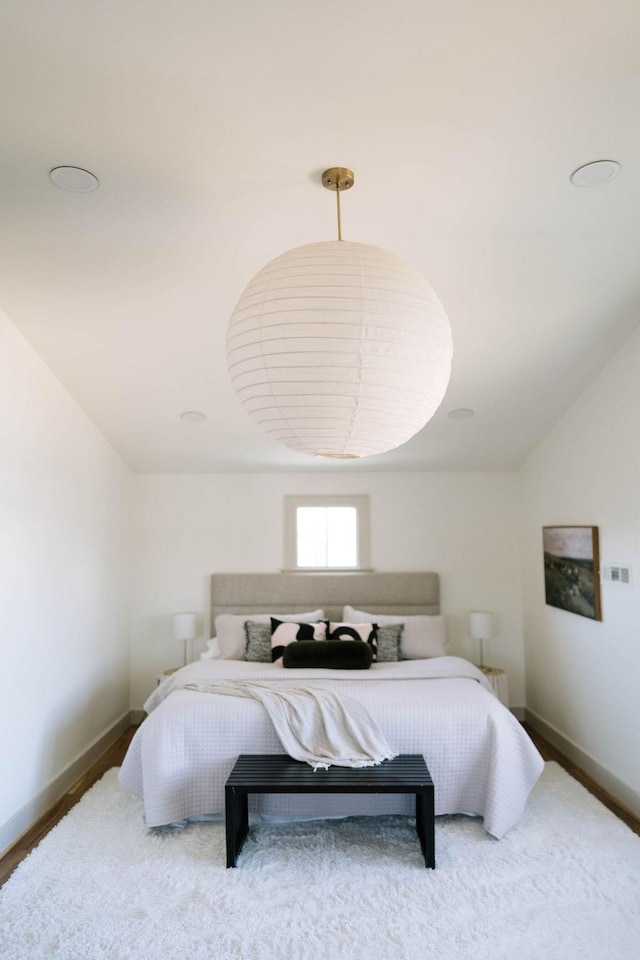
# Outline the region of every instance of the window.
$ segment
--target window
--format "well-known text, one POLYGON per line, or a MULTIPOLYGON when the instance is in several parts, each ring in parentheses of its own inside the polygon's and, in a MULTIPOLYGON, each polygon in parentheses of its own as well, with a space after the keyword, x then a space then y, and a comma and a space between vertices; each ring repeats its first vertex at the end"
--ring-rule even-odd
POLYGON ((370 564, 369 515, 369 499, 367 495, 346 496, 285 496, 285 568, 291 570, 357 570, 368 569, 370 564))

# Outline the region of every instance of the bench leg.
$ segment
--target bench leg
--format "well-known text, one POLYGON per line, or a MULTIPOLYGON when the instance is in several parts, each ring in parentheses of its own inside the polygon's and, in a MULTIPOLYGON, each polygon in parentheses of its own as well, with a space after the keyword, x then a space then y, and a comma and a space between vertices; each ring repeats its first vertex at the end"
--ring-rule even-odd
POLYGON ((237 860, 248 831, 248 793, 236 791, 233 787, 225 787, 225 816, 226 838, 227 868, 236 867, 237 860))
POLYGON ((425 861, 425 868, 435 868, 435 834, 434 811, 434 793, 433 788, 427 792, 416 793, 416 829, 425 861))

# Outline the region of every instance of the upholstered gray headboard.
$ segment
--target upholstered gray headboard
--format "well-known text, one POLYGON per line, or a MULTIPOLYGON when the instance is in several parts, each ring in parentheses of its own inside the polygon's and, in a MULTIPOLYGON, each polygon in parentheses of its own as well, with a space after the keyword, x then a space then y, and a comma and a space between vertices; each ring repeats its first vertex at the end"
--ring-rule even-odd
POLYGON ((322 608, 329 619, 342 619, 343 605, 348 604, 355 608, 380 613, 412 615, 419 614, 434 615, 440 613, 439 586, 439 575, 432 572, 409 572, 405 573, 294 573, 212 574, 211 595, 211 624, 220 613, 296 613, 322 608))

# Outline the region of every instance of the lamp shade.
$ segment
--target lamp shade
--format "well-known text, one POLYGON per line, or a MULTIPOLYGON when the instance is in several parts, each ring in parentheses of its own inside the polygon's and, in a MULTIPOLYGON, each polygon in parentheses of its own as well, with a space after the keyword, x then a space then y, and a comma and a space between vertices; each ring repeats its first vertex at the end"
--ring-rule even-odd
POLYGON ((173 633, 174 640, 181 640, 185 641, 194 639, 196 635, 196 613, 179 613, 173 615, 172 619, 173 633))
POLYGON ((493 634, 493 614, 489 612, 471 612, 469 615, 469 633, 472 639, 477 640, 488 640, 492 638, 493 634))
POLYGON ((394 255, 372 245, 339 240, 314 243, 290 250, 266 265, 247 286, 231 317, 227 338, 227 357, 231 382, 247 412, 266 433, 287 446, 307 454, 346 459, 364 457, 388 451, 409 440, 433 416, 442 401, 450 378, 452 355, 452 334, 445 310, 427 281, 417 270, 394 255))

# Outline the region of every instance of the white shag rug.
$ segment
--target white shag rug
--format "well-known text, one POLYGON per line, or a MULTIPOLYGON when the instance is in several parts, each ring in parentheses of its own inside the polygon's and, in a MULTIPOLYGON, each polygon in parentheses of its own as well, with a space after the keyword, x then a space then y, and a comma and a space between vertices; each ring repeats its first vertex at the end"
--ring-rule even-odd
POLYGON ((19 867, 0 893, 0 957, 4 960, 300 960, 580 960, 640 960, 640 839, 555 763, 548 763, 520 824, 500 842, 488 837, 478 820, 461 817, 437 818, 435 871, 425 869, 412 819, 399 817, 369 818, 252 827, 235 869, 226 870, 224 824, 194 823, 183 830, 146 831, 140 802, 118 786, 115 769, 108 773, 19 867))

